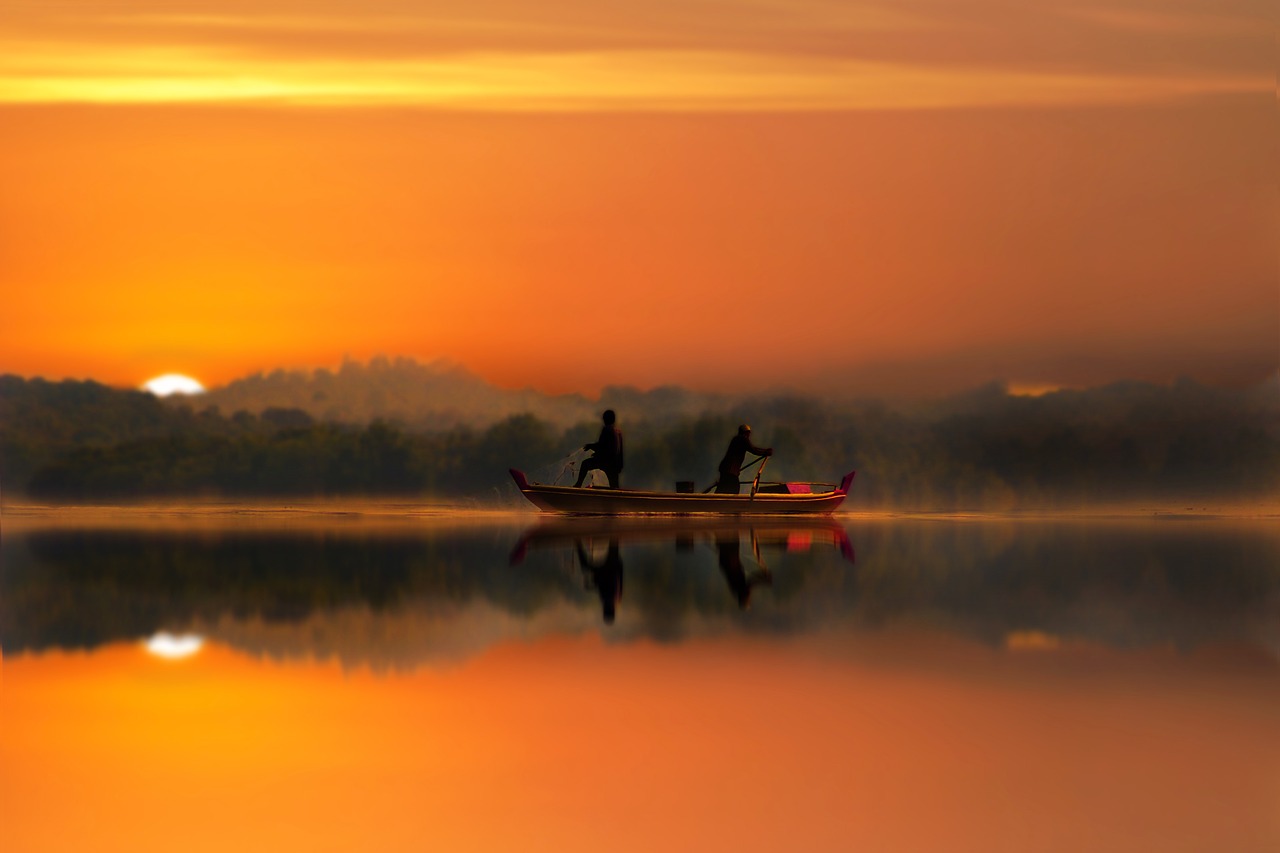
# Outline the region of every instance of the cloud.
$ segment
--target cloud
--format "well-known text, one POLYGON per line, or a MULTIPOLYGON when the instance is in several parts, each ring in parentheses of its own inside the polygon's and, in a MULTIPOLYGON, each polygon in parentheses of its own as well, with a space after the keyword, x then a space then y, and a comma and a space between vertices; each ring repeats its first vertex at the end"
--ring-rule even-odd
POLYGON ((1064 11, 1051 2, 1012 6, 990 0, 957 3, 917 0, 901 5, 851 5, 817 0, 793 5, 756 0, 732 4, 658 2, 627 9, 571 0, 536 7, 493 0, 476 5, 387 1, 352 13, 346 5, 328 2, 220 5, 217 9, 189 0, 182 4, 143 4, 125 15, 112 5, 82 7, 75 17, 58 7, 31 6, 15 10, 0 44, 0 103, 127 103, 242 102, 335 106, 420 106, 508 111, 547 110, 829 110, 1128 103, 1207 93, 1271 90, 1274 84, 1269 23, 1253 0, 1240 0, 1225 9, 1205 6, 1169 11, 1144 8, 1141 0, 1064 11))

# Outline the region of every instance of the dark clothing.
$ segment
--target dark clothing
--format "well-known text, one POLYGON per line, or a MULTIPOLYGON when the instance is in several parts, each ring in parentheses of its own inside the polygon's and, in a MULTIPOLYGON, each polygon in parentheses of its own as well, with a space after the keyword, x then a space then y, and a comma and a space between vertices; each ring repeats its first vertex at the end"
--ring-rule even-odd
POLYGON ((615 425, 607 424, 602 428, 598 441, 585 445, 584 449, 593 451, 593 456, 582 462, 575 487, 581 487, 588 472, 592 470, 600 470, 607 474, 611 488, 619 488, 620 476, 624 461, 623 440, 621 432, 615 425))
POLYGON ((738 494, 740 490, 739 478, 747 451, 761 457, 772 455, 772 448, 762 448, 755 446, 747 435, 738 434, 733 437, 725 454, 719 465, 719 481, 715 492, 722 494, 738 494))
POLYGON ((623 467, 623 441, 621 431, 614 425, 605 425, 602 429, 597 442, 586 445, 584 449, 590 450, 594 452, 592 459, 597 461, 603 466, 614 467, 620 471, 623 467))
POLYGON ((716 485, 715 493, 720 494, 740 494, 741 490, 741 483, 739 479, 739 474, 725 473, 721 473, 720 477, 716 485))
POLYGON ((607 467, 599 461, 599 457, 592 457, 583 461, 580 467, 577 481, 574 487, 581 487, 588 473, 593 470, 600 470, 605 473, 609 481, 610 487, 615 489, 619 488, 620 476, 620 468, 607 467))
POLYGON ((740 474, 746 453, 750 452, 758 456, 772 455, 772 450, 768 448, 759 448, 752 443, 749 437, 740 434, 733 437, 723 458, 719 464, 720 475, 731 474, 736 477, 740 474))

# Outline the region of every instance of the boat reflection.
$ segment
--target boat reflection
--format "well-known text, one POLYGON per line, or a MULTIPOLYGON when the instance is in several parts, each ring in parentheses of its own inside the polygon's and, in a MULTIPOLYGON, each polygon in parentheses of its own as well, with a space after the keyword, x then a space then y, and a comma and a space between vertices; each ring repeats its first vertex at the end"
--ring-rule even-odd
POLYGON ((739 609, 748 609, 754 588, 772 586, 774 578, 767 559, 768 551, 805 552, 816 545, 833 547, 851 565, 854 561, 854 550, 844 526, 828 518, 794 519, 742 519, 730 517, 657 518, 653 517, 561 517, 544 520, 524 533, 513 550, 509 561, 514 565, 522 564, 532 549, 574 552, 583 575, 584 587, 599 594, 604 622, 613 625, 623 589, 622 544, 647 545, 669 541, 682 553, 701 553, 705 544, 707 553, 714 553, 720 571, 739 609), (749 563, 743 563, 744 546, 750 549, 749 563), (601 553, 597 544, 602 541, 606 543, 601 553))

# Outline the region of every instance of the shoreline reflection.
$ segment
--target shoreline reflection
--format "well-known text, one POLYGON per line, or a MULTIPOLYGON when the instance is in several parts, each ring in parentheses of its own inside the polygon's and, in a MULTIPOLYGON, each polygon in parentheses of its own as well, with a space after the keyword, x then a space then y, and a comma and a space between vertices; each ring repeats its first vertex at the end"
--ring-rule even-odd
POLYGON ((825 519, 648 519, 546 518, 524 526, 508 523, 430 526, 419 530, 362 529, 252 530, 235 527, 146 530, 67 529, 24 531, 0 538, 0 649, 6 657, 58 649, 87 650, 158 635, 197 635, 265 658, 340 660, 344 666, 407 669, 468 659, 508 640, 599 633, 611 642, 679 643, 701 637, 739 635, 781 639, 805 634, 875 632, 906 625, 1014 652, 1078 643, 1115 648, 1167 646, 1182 652, 1210 646, 1249 648, 1266 661, 1280 660, 1274 601, 1280 600, 1280 532, 1270 525, 1213 523, 1105 526, 1080 522, 1007 524, 825 519))

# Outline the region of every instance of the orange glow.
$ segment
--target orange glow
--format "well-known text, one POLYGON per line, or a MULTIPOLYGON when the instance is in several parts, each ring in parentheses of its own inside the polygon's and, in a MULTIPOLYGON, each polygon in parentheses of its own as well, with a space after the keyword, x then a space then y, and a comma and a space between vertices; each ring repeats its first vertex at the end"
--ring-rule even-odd
POLYGON ((1024 383, 1010 383, 1007 388, 1009 394, 1015 396, 1037 397, 1063 390, 1062 386, 1051 383, 1047 383, 1026 382, 1024 383))
POLYGON ((80 4, 76 19, 35 5, 16 8, 0 45, 0 103, 178 103, 244 101, 338 106, 416 105, 508 110, 716 110, 907 109, 1008 104, 1124 103, 1211 92, 1271 92, 1272 74, 1232 64, 1224 50, 1181 68, 1152 66, 1136 71, 1076 56, 1073 62, 1018 67, 1006 61, 1030 43, 1058 52, 1063 36, 1090 39, 1104 49, 1108 31, 1174 35, 1208 31, 1246 44, 1267 32, 1263 9, 1238 9, 1234 15, 1160 14, 1122 0, 1072 15, 1030 14, 1016 19, 973 0, 964 21, 1002 16, 1008 40, 981 45, 984 62, 956 63, 942 46, 958 34, 976 37, 969 27, 955 27, 953 4, 934 0, 902 12, 896 5, 795 2, 783 16, 766 4, 746 4, 736 10, 656 0, 644 13, 611 10, 578 0, 560 0, 550 15, 529 15, 500 3, 405 5, 394 13, 374 8, 356 13, 329 0, 282 5, 272 0, 241 9, 224 3, 221 15, 182 1, 153 9, 80 4), (881 55, 867 46, 872 40, 897 46, 896 57, 881 55), (825 49, 821 35, 846 50, 825 49))
POLYGON ((422 106, 511 111, 597 111, 601 110, 752 111, 949 108, 1002 105, 1127 104, 1177 96, 1264 91, 1269 82, 1263 75, 1195 76, 1021 72, 914 67, 826 58, 772 57, 689 51, 503 55, 477 54, 453 59, 338 62, 257 61, 158 50, 140 53, 136 48, 99 50, 69 44, 58 54, 10 43, 9 61, 27 73, 0 79, 0 103, 154 104, 159 103, 266 102, 277 105, 344 106, 422 106), (83 76, 67 75, 66 67, 83 68, 83 76))
POLYGON ((1138 0, 1115 0, 1070 14, 1032 4, 1019 11, 985 0, 912 4, 751 3, 735 8, 660 0, 633 9, 569 0, 527 9, 495 0, 355 12, 335 0, 220 4, 218 13, 182 0, 120 9, 116 3, 23 4, 8 12, 0 46, 0 230, 6 237, 1 267, 0 370, 32 375, 87 377, 133 387, 154 374, 182 370, 215 385, 263 368, 334 365, 379 354, 453 359, 501 385, 593 393, 605 384, 684 384, 706 389, 939 390, 1028 375, 1069 386, 1132 378, 1254 382, 1275 371, 1277 209, 1271 183, 1274 76, 1269 8, 1250 0, 1229 11, 1159 13, 1138 0))
POLYGON ((758 847, 917 849, 1006 847, 1006 840, 1051 837, 1065 848, 1123 849, 1169 842, 1240 849, 1280 831, 1273 818, 1273 685, 1266 679, 1228 676, 1159 654, 1110 655, 1088 650, 1055 666, 1049 658, 934 645, 890 636, 863 638, 843 663, 810 639, 801 657, 772 645, 606 646, 591 638, 504 646, 460 667, 380 676, 326 664, 264 664, 214 646, 177 665, 155 660, 137 646, 6 660, 0 738, 0 818, 7 849, 171 850, 177 844, 198 849, 519 848, 533 835, 554 850, 758 847))

